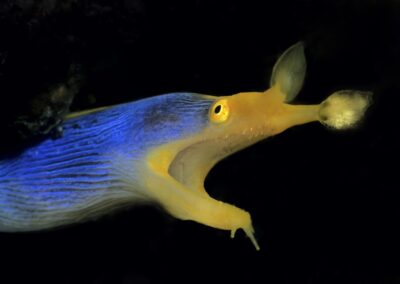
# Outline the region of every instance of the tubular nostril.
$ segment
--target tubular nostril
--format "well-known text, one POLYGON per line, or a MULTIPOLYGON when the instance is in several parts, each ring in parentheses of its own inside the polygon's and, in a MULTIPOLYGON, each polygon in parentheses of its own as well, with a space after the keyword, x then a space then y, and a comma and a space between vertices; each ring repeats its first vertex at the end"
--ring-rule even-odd
POLYGON ((350 128, 356 125, 363 117, 365 112, 369 106, 371 102, 372 93, 353 90, 343 90, 334 93, 325 100, 321 105, 319 112, 319 120, 326 125, 338 129, 343 129, 350 128))
POLYGON ((327 121, 328 119, 329 118, 325 115, 320 115, 320 120, 323 121, 327 121))

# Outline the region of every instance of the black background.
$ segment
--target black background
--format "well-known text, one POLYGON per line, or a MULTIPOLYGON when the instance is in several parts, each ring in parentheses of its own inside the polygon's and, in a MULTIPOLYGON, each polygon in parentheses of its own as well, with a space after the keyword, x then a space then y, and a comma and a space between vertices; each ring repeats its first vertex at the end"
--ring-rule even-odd
MULTIPOLYGON (((280 53, 297 41, 303 40, 307 47, 308 70, 305 85, 295 102, 302 103, 318 103, 331 93, 340 89, 356 89, 374 91, 374 103, 361 126, 355 130, 340 132, 329 130, 316 123, 293 128, 230 157, 216 166, 206 180, 207 191, 216 198, 234 204, 251 212, 261 252, 257 252, 241 231, 232 241, 228 233, 194 223, 175 220, 162 211, 150 206, 138 207, 92 222, 54 231, 24 234, 0 234, 0 283, 165 283, 170 282, 203 283, 224 282, 264 283, 400 283, 400 234, 398 229, 400 213, 400 190, 398 180, 398 139, 400 42, 400 1, 320 1, 316 0, 252 1, 208 1, 202 0, 168 1, 127 0, 123 1, 4 1, 1 7, 0 47, 1 113, 4 121, 25 110, 28 101, 50 85, 64 81, 70 64, 79 64, 85 81, 70 108, 77 110, 124 102, 168 92, 187 91, 217 95, 226 95, 244 91, 260 91, 267 88, 272 66, 280 53)), ((2 144, 10 143, 7 135, 2 136, 2 144)))

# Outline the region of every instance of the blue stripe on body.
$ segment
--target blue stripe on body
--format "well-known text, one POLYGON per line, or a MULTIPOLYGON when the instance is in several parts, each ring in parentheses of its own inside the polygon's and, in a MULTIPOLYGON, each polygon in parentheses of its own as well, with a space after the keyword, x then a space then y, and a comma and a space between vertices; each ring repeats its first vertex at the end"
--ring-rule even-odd
POLYGON ((103 213, 109 209, 134 200, 135 192, 121 175, 121 171, 115 171, 114 157, 116 153, 132 161, 129 165, 129 177, 135 179, 136 167, 148 149, 197 132, 207 125, 207 114, 212 101, 201 96, 188 93, 164 95, 121 105, 67 120, 63 126, 64 130, 63 137, 58 139, 49 138, 26 150, 18 156, 0 161, 0 230, 6 231, 21 230, 35 230, 74 222, 103 213))

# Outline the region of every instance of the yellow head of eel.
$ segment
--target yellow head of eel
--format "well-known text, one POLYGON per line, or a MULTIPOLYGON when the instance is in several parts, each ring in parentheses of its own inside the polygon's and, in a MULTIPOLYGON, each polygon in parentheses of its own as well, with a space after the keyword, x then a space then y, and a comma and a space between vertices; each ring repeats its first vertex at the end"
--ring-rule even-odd
POLYGON ((371 93, 350 90, 337 92, 319 105, 295 105, 289 104, 296 96, 301 89, 305 75, 306 67, 303 43, 297 43, 284 52, 275 65, 272 73, 270 89, 263 92, 245 92, 223 97, 203 96, 204 100, 211 100, 207 113, 207 122, 201 131, 155 147, 149 151, 146 157, 146 166, 143 172, 147 194, 161 203, 168 212, 179 219, 191 220, 220 229, 231 231, 232 238, 237 229, 243 229, 258 250, 259 248, 255 238, 250 215, 249 213, 232 205, 211 198, 204 189, 204 179, 212 167, 220 160, 235 152, 270 136, 278 134, 290 127, 314 121, 319 121, 328 126, 338 129, 353 127, 362 117, 369 104, 371 93))

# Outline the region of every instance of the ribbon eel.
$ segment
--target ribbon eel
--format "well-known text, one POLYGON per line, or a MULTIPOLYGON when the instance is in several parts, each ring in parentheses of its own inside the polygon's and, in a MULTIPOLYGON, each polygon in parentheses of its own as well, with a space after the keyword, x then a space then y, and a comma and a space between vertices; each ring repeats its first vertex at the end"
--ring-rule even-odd
POLYGON ((81 222, 98 217, 119 208, 142 202, 154 202, 159 204, 171 215, 182 220, 190 220, 219 229, 231 231, 232 238, 238 229, 243 229, 258 250, 250 215, 247 211, 215 199, 209 196, 203 186, 205 177, 213 166, 222 159, 265 138, 278 134, 290 127, 315 121, 336 129, 343 129, 354 126, 362 117, 370 102, 370 93, 351 90, 335 92, 319 105, 289 105, 301 89, 306 71, 306 63, 303 43, 297 43, 283 53, 273 68, 270 88, 263 92, 246 92, 220 97, 191 93, 170 93, 137 101, 70 115, 63 124, 64 134, 61 138, 54 139, 48 138, 16 155, 0 160, 0 231, 9 232, 36 231, 81 222))

